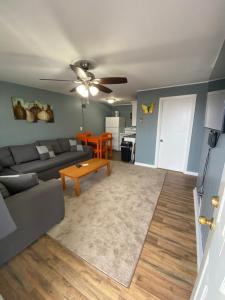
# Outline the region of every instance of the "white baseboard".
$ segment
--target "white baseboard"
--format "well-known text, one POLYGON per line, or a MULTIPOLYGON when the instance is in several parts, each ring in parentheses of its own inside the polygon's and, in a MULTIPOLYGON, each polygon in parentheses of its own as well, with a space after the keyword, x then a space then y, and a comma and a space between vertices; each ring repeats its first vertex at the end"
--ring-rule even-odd
POLYGON ((195 176, 198 176, 198 173, 197 172, 185 171, 184 174, 195 176))
POLYGON ((135 162, 135 165, 140 166, 152 168, 157 168, 156 165, 147 164, 138 162, 135 162))
POLYGON ((201 230, 201 226, 198 221, 198 219, 200 215, 200 207, 198 195, 197 190, 197 188, 196 187, 193 191, 194 202, 195 216, 195 221, 196 235, 196 239, 197 257, 197 266, 198 270, 199 270, 203 256, 202 238, 201 230))

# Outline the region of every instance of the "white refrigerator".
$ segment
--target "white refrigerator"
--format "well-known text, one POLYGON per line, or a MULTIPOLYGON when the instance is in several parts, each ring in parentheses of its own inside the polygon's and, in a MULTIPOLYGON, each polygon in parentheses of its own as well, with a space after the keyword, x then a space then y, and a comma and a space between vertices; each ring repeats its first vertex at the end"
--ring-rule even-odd
POLYGON ((111 132, 112 134, 113 139, 112 144, 113 150, 120 151, 120 133, 124 132, 125 128, 125 118, 121 117, 106 117, 105 122, 105 131, 107 132, 111 132))

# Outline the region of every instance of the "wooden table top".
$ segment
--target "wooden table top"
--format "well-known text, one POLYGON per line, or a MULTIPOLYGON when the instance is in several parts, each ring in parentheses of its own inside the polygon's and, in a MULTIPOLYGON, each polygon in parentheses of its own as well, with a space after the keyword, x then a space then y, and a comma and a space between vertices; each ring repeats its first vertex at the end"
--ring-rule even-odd
POLYGON ((74 165, 60 170, 59 173, 65 176, 72 178, 78 178, 89 174, 99 169, 100 168, 105 166, 110 163, 110 161, 106 159, 101 159, 95 158, 79 163, 83 166, 79 168, 74 165))

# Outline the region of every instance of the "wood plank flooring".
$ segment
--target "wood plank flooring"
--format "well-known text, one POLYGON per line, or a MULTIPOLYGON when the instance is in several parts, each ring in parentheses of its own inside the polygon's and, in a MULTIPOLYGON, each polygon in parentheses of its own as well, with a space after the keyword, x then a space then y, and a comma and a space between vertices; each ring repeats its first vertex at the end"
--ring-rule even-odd
POLYGON ((0 292, 5 300, 23 299, 38 300, 44 299, 67 300, 85 299, 90 300, 105 300, 109 299, 128 300, 142 300, 146 299, 159 300, 176 300, 189 299, 193 286, 196 274, 196 255, 194 213, 192 190, 195 184, 195 178, 179 173, 168 171, 154 216, 135 272, 130 287, 126 288, 115 282, 99 271, 71 253, 55 241, 46 235, 25 250, 0 269, 0 292))

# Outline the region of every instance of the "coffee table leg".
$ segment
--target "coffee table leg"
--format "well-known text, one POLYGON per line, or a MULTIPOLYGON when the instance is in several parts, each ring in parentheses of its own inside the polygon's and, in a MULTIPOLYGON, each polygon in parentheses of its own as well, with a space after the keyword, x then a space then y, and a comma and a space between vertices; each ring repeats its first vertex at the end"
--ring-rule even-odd
POLYGON ((109 161, 107 164, 107 176, 110 176, 111 172, 111 166, 109 161))
POLYGON ((75 192, 78 197, 80 194, 80 187, 79 178, 75 178, 75 192))
POLYGON ((63 190, 67 189, 66 188, 65 177, 62 173, 61 175, 61 179, 63 190))

